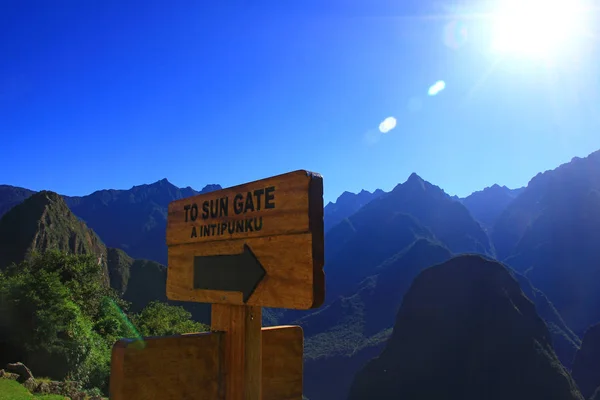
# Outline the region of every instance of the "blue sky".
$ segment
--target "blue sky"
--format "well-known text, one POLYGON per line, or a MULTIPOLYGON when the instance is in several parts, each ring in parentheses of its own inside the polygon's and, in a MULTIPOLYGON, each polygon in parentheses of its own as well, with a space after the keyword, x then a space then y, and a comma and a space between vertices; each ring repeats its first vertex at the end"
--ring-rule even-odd
POLYGON ((525 54, 496 54, 489 51, 492 31, 489 19, 464 16, 483 10, 462 1, 460 8, 452 2, 400 1, 313 1, 227 1, 217 2, 167 1, 12 1, 0 4, 0 183, 54 191, 69 195, 84 195, 103 188, 125 189, 167 177, 173 184, 201 189, 207 182, 230 186, 298 169, 312 170, 324 175, 325 201, 334 200, 342 191, 391 189, 414 172, 452 194, 462 196, 496 183, 513 187, 523 186, 537 173, 600 149, 600 77, 597 72, 599 41, 585 36, 541 60, 525 54), (396 127, 383 135, 377 128, 388 116, 396 119, 396 127), (435 96, 428 96, 429 88, 440 80, 446 84, 435 96))

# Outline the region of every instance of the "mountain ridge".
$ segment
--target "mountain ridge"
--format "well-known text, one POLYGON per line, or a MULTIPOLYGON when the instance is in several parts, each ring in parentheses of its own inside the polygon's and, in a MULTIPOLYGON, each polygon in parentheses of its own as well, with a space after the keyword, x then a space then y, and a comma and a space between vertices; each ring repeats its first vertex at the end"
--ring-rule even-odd
POLYGON ((424 400, 441 398, 454 400, 505 399, 529 399, 584 400, 572 378, 557 360, 549 340, 550 335, 543 321, 537 314, 532 302, 523 295, 518 283, 501 264, 476 255, 462 255, 440 264, 425 269, 417 277, 406 294, 398 314, 392 335, 381 355, 368 363, 356 376, 348 400, 355 400, 371 398, 424 400))

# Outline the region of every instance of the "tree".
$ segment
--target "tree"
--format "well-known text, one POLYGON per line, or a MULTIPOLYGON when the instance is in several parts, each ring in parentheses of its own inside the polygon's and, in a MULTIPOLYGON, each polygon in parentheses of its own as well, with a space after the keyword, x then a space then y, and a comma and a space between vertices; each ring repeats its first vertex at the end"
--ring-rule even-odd
POLYGON ((209 330, 206 325, 196 322, 191 319, 191 314, 182 307, 169 305, 159 301, 153 301, 138 314, 132 317, 133 322, 142 336, 165 336, 186 333, 201 332, 209 330))

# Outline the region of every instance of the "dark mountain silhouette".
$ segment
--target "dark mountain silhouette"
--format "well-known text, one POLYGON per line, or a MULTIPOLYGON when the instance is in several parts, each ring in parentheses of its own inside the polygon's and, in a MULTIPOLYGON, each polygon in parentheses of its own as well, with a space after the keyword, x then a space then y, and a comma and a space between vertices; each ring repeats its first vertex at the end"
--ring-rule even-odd
MULTIPOLYGON (((62 196, 69 207, 76 216, 80 218, 103 239, 107 246, 122 249, 135 258, 152 260, 167 265, 167 250, 165 239, 167 208, 171 201, 199 194, 221 189, 219 185, 207 185, 199 192, 189 187, 179 188, 173 185, 165 178, 152 184, 147 184, 136 186, 128 190, 100 190, 86 196, 78 197, 62 196)), ((0 215, 21 202, 35 192, 26 189, 5 185, 1 185, 0 190, 0 215)))
POLYGON ((417 274, 424 268, 444 261, 451 257, 450 252, 443 247, 426 239, 420 239, 374 269, 374 275, 363 280, 355 293, 345 297, 341 297, 317 311, 294 322, 303 326, 305 341, 304 393, 312 400, 329 399, 327 400, 346 399, 353 376, 367 361, 380 353, 391 332, 402 297, 417 274))
POLYGON ((600 151, 583 158, 576 158, 554 170, 539 174, 530 181, 526 189, 507 208, 499 218, 494 228, 492 236, 499 256, 518 271, 523 272, 535 286, 546 294, 572 329, 580 336, 592 324, 600 321, 600 291, 596 288, 600 278, 600 209, 600 151))
MULTIPOLYGON (((327 400, 346 399, 352 379, 358 370, 370 359, 378 355, 388 339, 403 297, 416 277, 424 268, 443 262, 453 257, 449 250, 438 244, 426 239, 419 239, 405 249, 384 262, 374 270, 375 274, 363 280, 355 292, 338 298, 328 305, 291 323, 302 325, 305 336, 305 393, 312 400, 329 399, 327 400)), ((524 294, 534 303, 538 313, 545 321, 549 329, 554 347, 560 361, 569 369, 580 344, 579 338, 569 329, 553 306, 541 292, 533 287, 526 277, 511 270, 514 277, 520 284, 524 294)))
POLYGON ((543 321, 537 314, 533 303, 525 297, 518 283, 503 265, 476 255, 463 255, 436 266, 428 268, 420 273, 405 296, 391 337, 381 355, 370 362, 357 375, 352 385, 349 399, 437 399, 478 400, 583 399, 570 375, 559 362, 551 346, 550 334, 543 321))
POLYGON ((544 320, 551 335, 554 350, 559 359, 567 369, 571 368, 575 355, 581 345, 581 340, 567 325, 560 314, 545 294, 533 286, 529 280, 523 275, 511 269, 510 269, 513 276, 518 282, 527 298, 534 302, 538 315, 544 320))
POLYGON ((500 186, 496 184, 480 191, 476 191, 467 197, 461 200, 462 204, 467 208, 476 221, 478 221, 487 232, 492 228, 497 219, 510 203, 522 192, 524 188, 514 189, 510 189, 505 186, 500 186))
POLYGON ((596 324, 588 329, 584 335, 581 347, 577 353, 573 364, 572 375, 578 386, 583 396, 587 399, 597 396, 596 392, 600 393, 600 324, 596 324))
POLYGON ((0 185, 0 217, 1 217, 12 208, 22 202, 36 192, 28 189, 6 185, 0 185))
POLYGON ((357 194, 346 191, 339 196, 335 202, 329 202, 324 208, 324 222, 325 232, 345 219, 353 214, 366 204, 385 193, 382 189, 376 189, 373 193, 363 190, 357 194))
POLYGON ((39 253, 52 249, 78 254, 95 254, 105 270, 105 278, 108 285, 107 252, 106 248, 98 236, 82 222, 76 218, 60 196, 54 192, 42 191, 32 195, 20 204, 14 207, 0 218, 0 268, 6 267, 13 263, 18 263, 28 258, 35 252, 39 253))

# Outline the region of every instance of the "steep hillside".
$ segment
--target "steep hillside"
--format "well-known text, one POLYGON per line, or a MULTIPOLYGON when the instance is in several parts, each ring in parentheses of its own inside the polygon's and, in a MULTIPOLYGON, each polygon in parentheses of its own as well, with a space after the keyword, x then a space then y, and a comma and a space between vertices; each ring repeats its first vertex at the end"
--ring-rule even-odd
POLYGON ((507 399, 520 400, 543 399, 570 400, 583 399, 569 374, 558 361, 550 343, 550 334, 531 301, 524 296, 518 283, 504 266, 479 256, 466 255, 453 258, 443 264, 429 268, 420 273, 405 296, 391 337, 381 355, 367 364, 357 375, 353 383, 349 399, 410 399, 503 400, 507 399))
POLYGON ((108 256, 111 285, 123 299, 131 303, 130 312, 139 312, 151 302, 157 300, 175 306, 181 306, 191 314, 193 319, 205 323, 210 323, 210 304, 171 301, 167 299, 166 294, 167 267, 156 262, 148 260, 133 259, 120 249, 108 248, 108 256))
POLYGON ((583 396, 587 399, 593 397, 596 392, 600 392, 600 324, 596 324, 588 329, 584 336, 580 350, 577 353, 573 364, 572 375, 579 387, 583 396))
POLYGON ((554 170, 540 174, 531 180, 527 188, 503 213, 496 223, 492 235, 498 254, 510 265, 527 276, 534 286, 543 291, 554 304, 569 326, 580 335, 592 324, 600 321, 600 293, 597 289, 597 283, 600 279, 600 216, 600 151, 582 159, 576 158, 554 170))
POLYGON ((346 297, 341 297, 314 313, 294 322, 302 325, 305 337, 305 345, 304 392, 312 400, 329 399, 327 400, 346 399, 352 379, 358 370, 370 359, 378 355, 389 337, 402 297, 415 277, 422 269, 449 259, 451 255, 447 249, 426 239, 419 239, 403 251, 387 260, 374 270, 375 274, 363 280, 356 292, 346 297))
POLYGON ((557 213, 564 217, 575 216, 578 211, 577 207, 590 193, 600 190, 600 151, 597 151, 584 158, 574 157, 570 162, 562 165, 555 169, 540 173, 530 180, 527 186, 501 215, 494 226, 492 237, 499 258, 504 259, 513 254, 518 244, 531 225, 543 214, 557 213))
MULTIPOLYGON (((374 270, 376 274, 363 280, 356 291, 336 299, 330 304, 292 323, 302 325, 305 336, 305 394, 313 400, 328 399, 346 399, 352 380, 356 373, 369 360, 379 354, 388 339, 403 297, 416 277, 424 268, 444 262, 452 257, 451 253, 445 248, 426 239, 419 239, 402 251, 387 260, 374 270)), ((565 367, 570 368, 573 358, 581 343, 579 339, 566 325, 559 314, 543 293, 533 287, 526 277, 511 270, 512 275, 519 283, 524 294, 534 303, 536 310, 548 327, 555 352, 565 367)))
POLYGON ((551 302, 543 292, 533 286, 529 280, 523 275, 511 269, 505 265, 511 272, 513 276, 518 282, 525 295, 535 304, 537 313, 545 322, 552 337, 552 342, 554 350, 558 358, 567 369, 571 369, 575 355, 581 346, 581 340, 564 321, 562 317, 551 302))
POLYGON ((451 199, 442 189, 425 181, 413 172, 404 184, 397 185, 390 193, 380 197, 363 207, 352 221, 363 221, 369 219, 369 214, 378 209, 386 210, 389 216, 395 213, 404 213, 412 216, 428 229, 454 253, 475 252, 483 254, 493 254, 492 248, 486 234, 472 217, 467 209, 460 203, 451 199))
POLYGON ((17 205, 21 203, 30 196, 36 192, 28 189, 6 185, 0 185, 0 217, 1 217, 12 208, 17 205))
POLYGON ((493 253, 485 233, 463 205, 453 200, 439 188, 412 174, 406 182, 395 187, 393 191, 374 199, 357 212, 334 227, 327 233, 325 241, 326 248, 327 302, 353 289, 364 278, 374 274, 374 268, 390 257, 396 254, 418 239, 423 238, 439 243, 456 253, 464 252, 493 253))
POLYGON ((49 249, 53 249, 78 254, 95 254, 98 258, 98 262, 104 266, 106 280, 108 284, 107 253, 106 248, 98 236, 74 215, 59 195, 48 191, 42 191, 31 196, 20 204, 14 207, 0 219, 0 269, 14 263, 18 263, 30 257, 34 251, 41 253, 49 249))
POLYGON ((344 219, 352 215, 362 207, 374 199, 385 193, 381 189, 377 189, 372 193, 368 191, 364 190, 356 194, 348 192, 344 192, 337 198, 336 202, 329 202, 324 208, 324 220, 325 232, 329 231, 329 229, 336 225, 344 219))
POLYGON ((496 184, 480 191, 476 191, 464 199, 462 199, 462 203, 469 211, 476 221, 477 220, 486 231, 490 230, 500 215, 515 198, 522 192, 524 188, 516 189, 510 189, 505 186, 500 186, 496 184))
MULTIPOLYGON (((28 258, 35 252, 42 253, 50 249, 77 254, 94 254, 104 270, 104 283, 111 286, 125 300, 131 303, 131 311, 138 312, 154 299, 166 302, 166 267, 153 261, 134 259, 121 249, 107 248, 95 232, 73 214, 61 196, 53 192, 43 191, 34 194, 20 204, 14 207, 0 219, 0 270, 13 263, 18 263, 28 258)), ((210 310, 208 305, 172 302, 168 301, 174 305, 183 305, 186 310, 190 311, 195 319, 205 323, 209 321, 210 310)))
POLYGON ((211 191, 221 189, 219 185, 208 185, 200 193, 189 187, 180 189, 164 179, 149 185, 134 186, 131 190, 101 190, 84 197, 65 197, 66 202, 76 215, 83 219, 105 242, 108 246, 122 249, 133 258, 148 259, 167 265, 167 250, 165 242, 167 211, 168 205, 171 201, 211 191))

